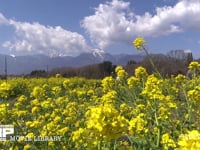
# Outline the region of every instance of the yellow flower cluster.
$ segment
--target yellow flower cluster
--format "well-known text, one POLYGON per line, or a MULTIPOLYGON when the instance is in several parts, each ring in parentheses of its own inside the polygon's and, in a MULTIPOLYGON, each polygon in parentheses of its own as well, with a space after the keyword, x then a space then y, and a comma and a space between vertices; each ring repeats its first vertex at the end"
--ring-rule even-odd
POLYGON ((0 114, 1 118, 0 122, 1 124, 5 123, 5 122, 7 118, 6 117, 8 113, 8 109, 9 105, 8 103, 3 103, 5 104, 0 104, 0 114))
POLYGON ((95 107, 90 108, 90 110, 86 112, 86 114, 87 122, 86 120, 87 128, 91 130, 91 134, 97 136, 100 140, 101 138, 112 139, 116 139, 120 137, 124 133, 127 131, 128 124, 128 120, 127 120, 122 116, 120 116, 119 112, 116 110, 112 104, 106 104, 95 107))
POLYGON ((161 142, 163 145, 163 149, 165 150, 169 150, 171 148, 175 148, 176 147, 176 143, 175 142, 168 133, 166 133, 162 135, 162 139, 161 142))
POLYGON ((117 79, 122 79, 126 78, 128 74, 127 73, 123 68, 122 66, 117 66, 115 69, 115 71, 117 75, 117 79))
POLYGON ((11 89, 11 88, 10 84, 9 84, 5 82, 4 82, 0 84, 0 97, 4 99, 7 99, 10 93, 11 89))
POLYGON ((188 131, 188 134, 181 134, 179 137, 178 143, 179 147, 177 150, 199 150, 200 148, 200 132, 197 130, 191 130, 193 131, 188 131))
POLYGON ((135 71, 135 77, 139 78, 140 79, 146 79, 148 75, 148 74, 145 68, 140 66, 141 67, 136 68, 135 71))
POLYGON ((197 72, 198 71, 199 73, 200 69, 200 63, 196 61, 194 61, 190 63, 188 68, 193 72, 197 72))
POLYGON ((137 37, 133 42, 134 47, 138 50, 142 50, 144 47, 146 43, 147 42, 143 39, 145 38, 140 37, 137 37))
POLYGON ((141 116, 140 114, 138 117, 134 118, 131 119, 129 123, 129 130, 131 135, 138 135, 146 133, 148 131, 147 128, 144 127, 147 125, 147 121, 143 119, 143 115, 141 116))
POLYGON ((198 85, 193 89, 188 91, 188 99, 193 103, 195 103, 195 105, 199 105, 200 103, 200 85, 198 85))
POLYGON ((147 96, 150 100, 154 100, 158 99, 159 100, 163 100, 164 98, 164 96, 162 90, 163 80, 158 78, 154 75, 149 75, 151 76, 148 76, 144 90, 142 91, 142 95, 147 96))

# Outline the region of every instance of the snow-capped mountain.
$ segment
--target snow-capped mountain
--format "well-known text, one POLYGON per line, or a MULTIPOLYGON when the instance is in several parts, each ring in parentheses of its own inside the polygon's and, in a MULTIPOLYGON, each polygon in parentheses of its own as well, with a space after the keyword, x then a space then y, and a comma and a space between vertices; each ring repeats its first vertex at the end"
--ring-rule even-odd
POLYGON ((143 60, 144 56, 140 55, 130 55, 124 54, 114 55, 107 53, 106 53, 102 50, 95 49, 90 53, 83 53, 78 56, 74 57, 70 56, 58 57, 51 57, 43 55, 36 55, 18 56, 12 57, 14 56, 0 54, 0 74, 4 74, 5 72, 5 59, 7 63, 7 70, 8 74, 16 74, 14 75, 21 74, 27 74, 34 70, 41 70, 52 69, 58 67, 66 67, 64 66, 78 67, 91 64, 95 64, 100 63, 104 61, 109 61, 113 63, 115 65, 125 65, 129 60, 133 60, 137 62, 143 60))
POLYGON ((92 49, 92 52, 93 56, 97 57, 95 58, 100 58, 102 62, 104 60, 105 56, 106 53, 102 50, 100 49, 92 49))

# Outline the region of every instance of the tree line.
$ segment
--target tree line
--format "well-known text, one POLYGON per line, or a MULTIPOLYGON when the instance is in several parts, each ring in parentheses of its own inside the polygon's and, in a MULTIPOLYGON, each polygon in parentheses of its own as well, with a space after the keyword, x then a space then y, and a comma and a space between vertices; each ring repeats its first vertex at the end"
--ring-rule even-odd
MULTIPOLYGON (((30 73, 30 74, 26 75, 26 77, 51 77, 56 75, 57 74, 61 74, 62 77, 75 77, 73 76, 83 77, 87 78, 100 79, 106 76, 115 76, 115 67, 118 66, 109 61, 104 61, 104 62, 97 64, 93 64, 80 67, 65 67, 55 68, 51 70, 48 71, 44 70, 35 70, 30 73)), ((186 75, 188 68, 188 64, 194 59, 186 60, 178 59, 174 57, 170 57, 165 55, 151 55, 152 59, 156 66, 158 70, 162 75, 162 76, 166 76, 168 77, 172 75, 182 74, 186 75)), ((133 60, 129 60, 126 65, 123 65, 124 69, 127 71, 130 76, 134 74, 134 70, 139 66, 142 66, 146 68, 148 73, 150 74, 155 71, 154 70, 149 62, 148 58, 144 58, 141 62, 137 62, 133 60)))

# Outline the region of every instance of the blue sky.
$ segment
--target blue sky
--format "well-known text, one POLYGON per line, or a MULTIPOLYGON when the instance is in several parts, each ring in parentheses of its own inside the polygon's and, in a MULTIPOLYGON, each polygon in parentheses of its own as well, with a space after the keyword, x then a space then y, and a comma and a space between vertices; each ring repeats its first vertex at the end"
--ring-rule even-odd
POLYGON ((134 48, 132 44, 133 39, 138 36, 144 37, 148 43, 148 47, 151 53, 166 53, 173 49, 192 50, 193 54, 196 58, 200 56, 200 0, 113 0, 28 0, 11 0, 13 1, 0 0, 0 53, 19 55, 40 54, 44 54, 52 56, 60 56, 69 55, 74 56, 84 52, 90 52, 99 49, 113 54, 122 53, 134 54, 139 53, 134 48))

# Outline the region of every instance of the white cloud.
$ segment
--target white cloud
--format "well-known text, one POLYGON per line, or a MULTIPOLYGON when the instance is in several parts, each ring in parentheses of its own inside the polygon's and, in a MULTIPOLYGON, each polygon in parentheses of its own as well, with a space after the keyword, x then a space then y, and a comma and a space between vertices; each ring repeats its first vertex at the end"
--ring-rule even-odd
POLYGON ((3 24, 8 24, 9 22, 4 16, 1 12, 0 15, 0 25, 3 24))
POLYGON ((143 16, 137 15, 130 11, 130 2, 125 2, 121 0, 112 0, 111 2, 107 2, 104 4, 100 4, 95 10, 94 15, 89 16, 85 17, 82 21, 82 27, 86 30, 90 37, 93 42, 97 44, 101 49, 111 44, 116 43, 130 43, 134 36, 156 36, 165 35, 186 30, 192 28, 200 29, 200 13, 200 0, 182 0, 178 1, 176 5, 172 6, 167 6, 156 8, 156 13, 153 15, 147 12, 143 16))
MULTIPOLYGON (((184 30, 191 29, 189 28, 200 30, 200 8, 200 0, 179 0, 176 5, 172 6, 166 6, 160 7, 155 9, 156 14, 151 14, 147 12, 142 15, 137 15, 132 11, 130 6, 130 2, 126 2, 122 0, 112 0, 98 6, 95 10, 94 14, 90 16, 86 16, 81 22, 81 25, 86 31, 89 34, 91 41, 95 43, 98 47, 98 48, 103 49, 107 46, 117 43, 128 43, 130 44, 135 36, 158 36, 170 34, 178 32, 184 32, 184 30)), ((0 12, 0 24, 13 26, 15 29, 15 39, 3 42, 2 46, 12 51, 38 53, 45 54, 53 56, 64 55, 76 55, 82 52, 90 51, 90 46, 88 46, 85 38, 79 33, 66 30, 59 26, 54 27, 50 26, 46 26, 36 22, 34 23, 25 22, 21 22, 6 18, 0 12)))
POLYGON ((86 43, 86 41, 84 37, 76 32, 74 32, 68 31, 59 26, 53 27, 49 26, 45 26, 38 23, 18 22, 13 20, 9 20, 9 24, 15 28, 15 40, 11 41, 8 41, 4 42, 2 46, 12 51, 23 52, 27 52, 44 54, 52 56, 60 56, 71 55, 71 56, 80 54, 82 52, 86 52, 90 50, 89 46, 86 43))
POLYGON ((101 48, 103 48, 110 44, 114 43, 115 42, 126 41, 131 34, 131 26, 133 17, 133 14, 128 12, 129 7, 130 3, 116 0, 111 1, 113 2, 108 2, 104 4, 100 4, 98 8, 95 8, 95 14, 90 16, 88 16, 83 19, 81 24, 83 28, 85 28, 89 35, 92 41, 96 43, 101 48))

